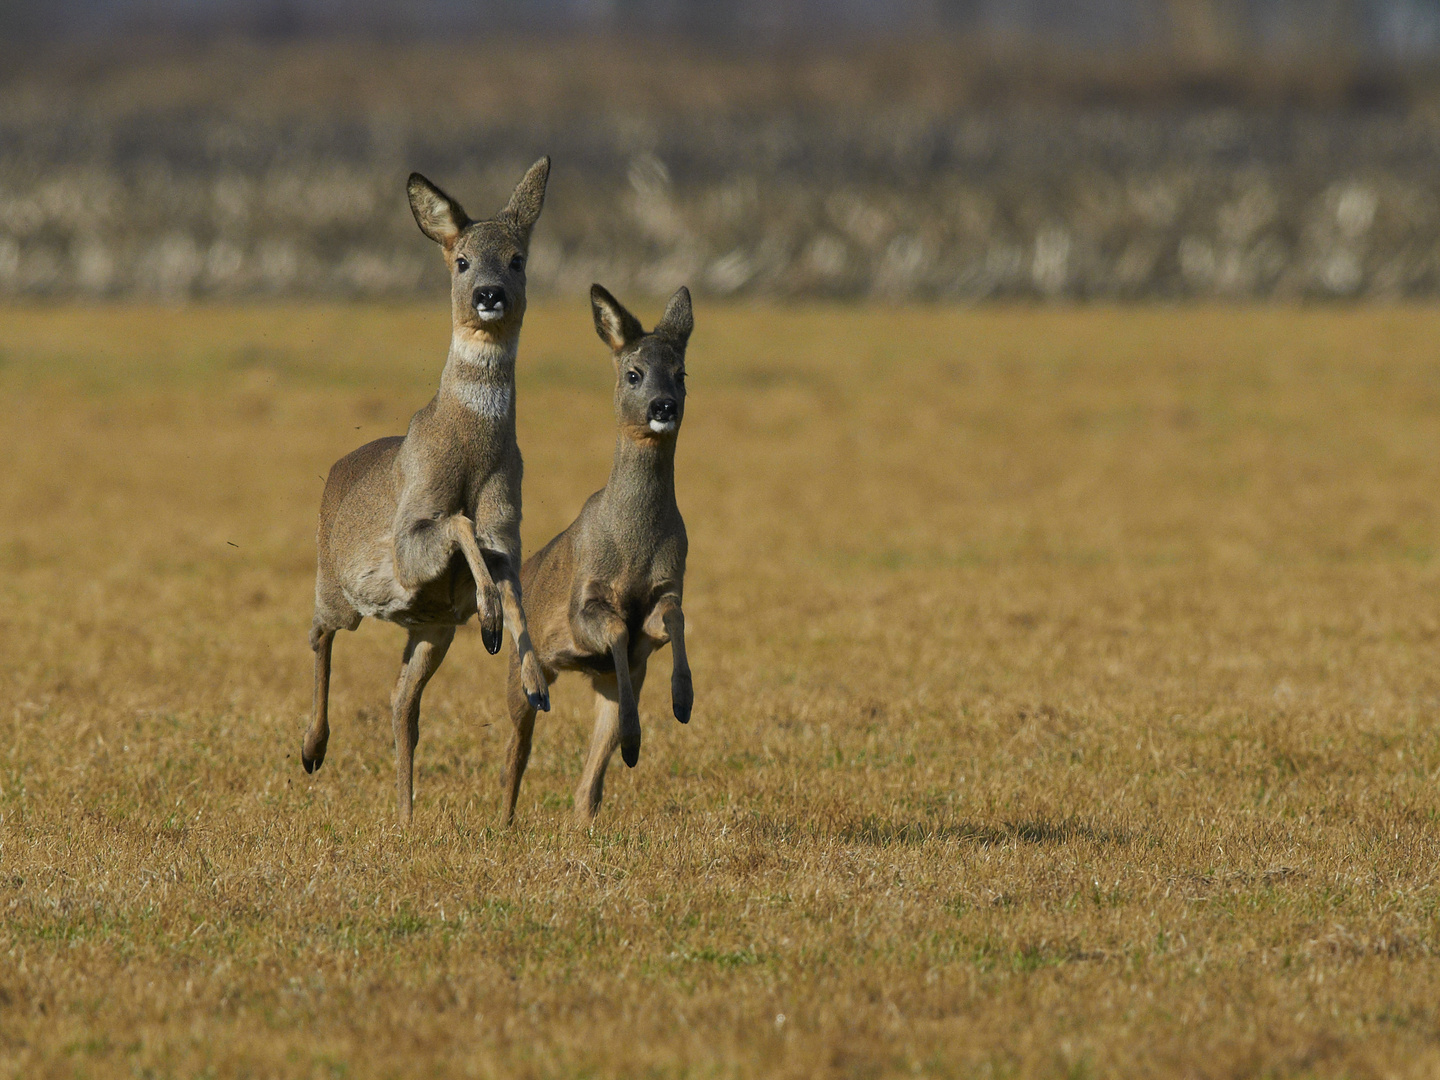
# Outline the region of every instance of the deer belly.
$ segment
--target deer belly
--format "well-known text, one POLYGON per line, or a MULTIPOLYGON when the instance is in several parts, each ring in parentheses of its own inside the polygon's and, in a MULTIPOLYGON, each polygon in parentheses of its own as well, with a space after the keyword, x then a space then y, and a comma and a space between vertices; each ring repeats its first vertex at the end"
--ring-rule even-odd
MULTIPOLYGON (((595 653, 571 649, 560 654, 555 661, 555 666, 563 670, 584 671, 599 674, 615 674, 614 656, 609 652, 595 653)), ((656 646, 656 642, 642 634, 632 634, 630 639, 629 660, 632 670, 646 661, 656 646)))
POLYGON ((395 577, 392 557, 387 554, 352 575, 342 588, 347 599, 361 615, 408 626, 461 625, 477 611, 475 583, 460 554, 456 553, 445 573, 438 578, 414 589, 405 589, 395 577))
POLYGON ((557 658, 556 666, 562 670, 583 671, 598 674, 614 674, 615 668, 613 656, 609 653, 597 654, 568 652, 557 658))

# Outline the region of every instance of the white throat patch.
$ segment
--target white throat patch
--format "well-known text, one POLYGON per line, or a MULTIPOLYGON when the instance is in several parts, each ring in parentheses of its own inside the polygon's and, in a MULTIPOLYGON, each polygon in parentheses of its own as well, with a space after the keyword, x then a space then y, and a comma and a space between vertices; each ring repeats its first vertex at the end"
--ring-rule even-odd
POLYGON ((514 354, 504 346, 457 336, 452 341, 445 381, 449 391, 462 405, 481 416, 493 419, 503 419, 509 415, 513 398, 514 354))
POLYGON ((487 418, 502 419, 508 415, 511 403, 512 395, 510 386, 475 381, 463 380, 452 385, 451 391, 459 401, 472 411, 487 418))

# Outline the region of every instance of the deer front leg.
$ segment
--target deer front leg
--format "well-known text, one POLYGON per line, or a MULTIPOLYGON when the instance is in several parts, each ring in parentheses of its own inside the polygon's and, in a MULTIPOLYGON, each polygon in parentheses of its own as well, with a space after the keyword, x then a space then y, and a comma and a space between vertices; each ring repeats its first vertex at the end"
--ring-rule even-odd
POLYGON ((510 628, 520 666, 520 683, 531 707, 548 712, 550 708, 548 688, 549 682, 534 650, 521 600, 521 587, 515 568, 518 560, 502 555, 497 575, 499 600, 504 609, 504 617, 510 628))
POLYGON ((610 652, 615 668, 619 714, 619 739, 622 757, 628 767, 633 767, 638 763, 641 741, 641 730, 636 699, 630 671, 629 654, 630 640, 627 626, 617 612, 603 599, 591 598, 583 604, 577 614, 575 627, 577 642, 593 652, 610 652))
POLYGON ((455 515, 449 519, 448 526, 450 533, 462 551, 476 584, 477 603, 482 641, 488 652, 493 655, 499 651, 502 642, 503 620, 510 617, 509 611, 503 613, 501 593, 492 577, 478 546, 472 521, 463 515, 455 515))
POLYGON ((675 717, 680 723, 688 723, 693 707, 694 694, 684 635, 684 617, 679 598, 667 595, 658 602, 645 622, 644 631, 648 636, 662 643, 668 638, 672 649, 672 706, 675 717))
POLYGON ((431 507, 422 493, 402 500, 393 524, 394 575, 397 583, 406 591, 414 591, 435 580, 446 572, 457 545, 457 540, 450 517, 446 513, 431 507))

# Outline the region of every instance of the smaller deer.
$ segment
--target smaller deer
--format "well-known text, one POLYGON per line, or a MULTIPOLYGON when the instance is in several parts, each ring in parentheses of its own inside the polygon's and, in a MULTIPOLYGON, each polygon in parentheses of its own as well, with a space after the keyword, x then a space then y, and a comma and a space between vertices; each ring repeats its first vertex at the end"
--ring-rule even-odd
MULTIPOLYGON (((685 350, 694 324, 689 291, 682 287, 672 296, 659 323, 651 333, 598 283, 590 291, 598 336, 612 349, 616 372, 614 399, 618 430, 611 474, 605 488, 590 497, 574 522, 522 565, 521 582, 532 640, 548 687, 562 670, 586 672, 595 691, 596 717, 587 758, 573 805, 580 824, 591 822, 600 805, 607 766, 617 744, 628 767, 637 764, 642 738, 637 704, 650 654, 668 641, 673 650, 672 702, 675 719, 687 724, 693 705, 692 678, 686 654, 681 602, 688 540, 674 494, 674 456, 685 403, 685 350)), ((504 821, 513 821, 519 785, 530 755, 536 708, 524 685, 520 664, 512 653, 507 694, 513 728, 504 776, 504 821)))

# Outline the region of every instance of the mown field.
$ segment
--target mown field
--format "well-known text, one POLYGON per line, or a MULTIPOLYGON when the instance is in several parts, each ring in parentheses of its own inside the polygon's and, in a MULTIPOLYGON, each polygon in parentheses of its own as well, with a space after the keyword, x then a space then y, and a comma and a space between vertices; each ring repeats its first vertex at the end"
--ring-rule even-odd
MULTIPOLYGON (((594 830, 574 829, 569 804, 589 729, 588 697, 566 680, 540 726, 515 829, 497 829, 504 665, 463 630, 424 702, 414 827, 396 828, 388 694, 403 635, 376 624, 336 640, 330 757, 313 778, 298 763, 309 698, 313 525, 324 471, 359 441, 398 431, 434 389, 449 330, 437 307, 61 307, 0 309, 0 1072, 27 1077, 1433 1076, 1440 1067, 1440 731, 1440 309, 771 308, 700 305, 677 479, 692 542, 686 601, 697 704, 688 728, 669 718, 667 652, 641 699, 646 732, 639 768, 614 767, 594 830)), ((582 300, 533 306, 522 343, 519 383, 528 551, 544 542, 606 478, 612 441, 609 363, 582 300)))

